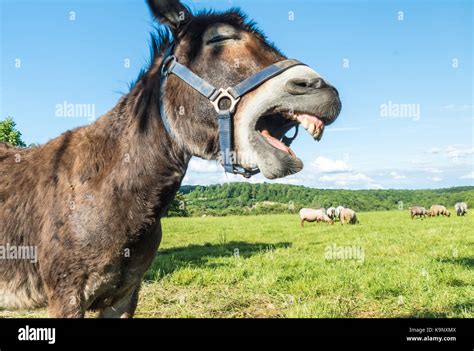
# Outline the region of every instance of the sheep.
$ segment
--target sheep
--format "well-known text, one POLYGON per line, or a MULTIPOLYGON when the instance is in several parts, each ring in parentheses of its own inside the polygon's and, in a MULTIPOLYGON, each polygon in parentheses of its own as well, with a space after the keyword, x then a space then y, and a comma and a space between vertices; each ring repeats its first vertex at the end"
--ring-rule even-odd
POLYGON ((318 222, 322 221, 323 222, 330 224, 334 224, 334 220, 328 216, 327 215, 327 214, 323 212, 321 216, 320 215, 320 220, 318 222))
POLYGON ((335 214, 337 219, 338 217, 340 220, 340 212, 345 208, 342 206, 338 206, 336 209, 335 214))
POLYGON ((467 212, 467 204, 464 202, 457 202, 454 207, 456 211, 457 216, 464 216, 467 212))
POLYGON ((317 210, 309 208, 303 208, 299 211, 299 215, 301 220, 301 227, 304 227, 304 223, 305 221, 310 222, 325 222, 329 224, 333 224, 333 221, 327 216, 324 208, 319 209, 317 210))
POLYGON ((410 214, 412 219, 414 219, 415 216, 424 217, 425 217, 428 215, 428 211, 423 207, 416 206, 410 208, 410 214))
POLYGON ((450 213, 446 208, 445 206, 439 205, 432 205, 429 212, 428 211, 428 216, 432 217, 441 215, 444 216, 450 217, 450 213))
POLYGON ((327 209, 326 213, 328 217, 332 220, 335 220, 336 216, 336 208, 332 207, 331 207, 327 209))
POLYGON ((340 213, 340 217, 341 225, 348 224, 354 224, 359 223, 358 219, 357 218, 356 212, 351 209, 347 208, 344 208, 340 213))

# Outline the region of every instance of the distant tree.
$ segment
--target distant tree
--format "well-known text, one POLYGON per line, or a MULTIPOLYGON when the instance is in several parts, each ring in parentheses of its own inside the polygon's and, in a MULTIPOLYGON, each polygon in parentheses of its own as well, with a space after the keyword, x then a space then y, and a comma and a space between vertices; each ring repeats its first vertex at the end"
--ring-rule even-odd
POLYGON ((189 216, 188 210, 187 209, 186 200, 184 194, 180 192, 178 192, 175 197, 171 204, 167 215, 171 217, 185 217, 189 216))
POLYGON ((11 116, 5 119, 0 121, 0 142, 5 142, 10 144, 14 146, 22 147, 26 147, 26 145, 21 138, 21 132, 15 128, 16 124, 11 116))

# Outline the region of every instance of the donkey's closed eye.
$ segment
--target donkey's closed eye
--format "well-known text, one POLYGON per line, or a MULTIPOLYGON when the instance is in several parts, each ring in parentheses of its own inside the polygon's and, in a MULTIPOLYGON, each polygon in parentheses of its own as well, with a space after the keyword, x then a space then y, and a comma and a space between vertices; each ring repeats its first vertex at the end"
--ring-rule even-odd
POLYGON ((226 41, 233 40, 238 40, 241 38, 237 35, 217 35, 206 42, 207 45, 211 44, 222 43, 226 41))

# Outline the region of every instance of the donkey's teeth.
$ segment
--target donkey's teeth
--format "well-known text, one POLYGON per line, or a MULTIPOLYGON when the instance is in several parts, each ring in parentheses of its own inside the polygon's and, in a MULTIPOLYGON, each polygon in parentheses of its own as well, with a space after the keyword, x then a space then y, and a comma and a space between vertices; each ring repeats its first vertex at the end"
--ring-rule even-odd
POLYGON ((302 125, 315 140, 319 141, 321 140, 324 129, 324 122, 323 122, 317 117, 311 115, 305 114, 297 114, 296 116, 296 120, 302 125))
POLYGON ((324 126, 320 127, 322 128, 317 129, 313 135, 314 139, 318 141, 320 141, 323 135, 324 130, 324 126))

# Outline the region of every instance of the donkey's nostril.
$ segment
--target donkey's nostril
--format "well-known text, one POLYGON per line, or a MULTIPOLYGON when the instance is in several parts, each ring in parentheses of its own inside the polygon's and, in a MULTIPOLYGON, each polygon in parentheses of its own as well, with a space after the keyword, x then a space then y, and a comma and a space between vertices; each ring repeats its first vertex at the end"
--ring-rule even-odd
POLYGON ((324 80, 320 78, 309 79, 299 78, 294 79, 290 80, 286 83, 286 90, 290 93, 295 95, 306 94, 316 89, 320 89, 326 87, 327 85, 324 80))
POLYGON ((293 80, 293 84, 299 87, 306 88, 309 86, 310 81, 305 79, 298 80, 294 79, 296 80, 293 80))
POLYGON ((311 86, 309 87, 316 89, 320 89, 326 87, 327 85, 323 79, 321 78, 316 78, 312 80, 311 80, 309 85, 311 86))

